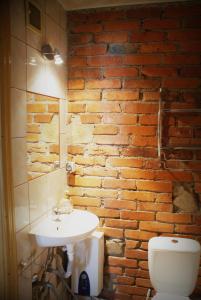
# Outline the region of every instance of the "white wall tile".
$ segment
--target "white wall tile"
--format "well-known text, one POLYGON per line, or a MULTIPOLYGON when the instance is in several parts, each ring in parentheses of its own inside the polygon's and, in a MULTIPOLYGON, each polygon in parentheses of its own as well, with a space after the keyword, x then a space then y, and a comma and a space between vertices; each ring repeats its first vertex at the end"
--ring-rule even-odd
POLYGON ((25 36, 26 38, 25 31, 25 17, 24 0, 11 0, 10 3, 10 11, 11 19, 10 17, 11 23, 11 35, 25 42, 25 36))
POLYGON ((60 28, 58 24, 56 23, 55 22, 51 17, 47 16, 46 17, 46 43, 50 44, 53 48, 53 51, 55 48, 59 48, 59 41, 60 35, 59 37, 60 32, 60 28))
POLYGON ((33 299, 32 298, 32 270, 30 266, 29 268, 25 270, 20 274, 18 279, 19 285, 18 295, 18 299, 23 300, 33 299))
POLYGON ((27 266, 31 264, 32 260, 32 246, 30 236, 29 234, 30 230, 30 225, 29 225, 17 232, 16 236, 17 246, 17 255, 18 271, 22 271, 24 269, 22 264, 24 263, 28 265, 27 266))
POLYGON ((45 66, 45 62, 40 52, 28 46, 27 49, 27 90, 31 92, 43 94, 45 94, 46 88, 45 88, 47 77, 46 79, 45 66))
POLYGON ((15 188, 14 189, 14 194, 15 212, 15 219, 16 231, 18 231, 23 228, 27 225, 29 224, 29 209, 28 190, 28 183, 23 183, 25 184, 20 185, 15 188))
POLYGON ((14 186, 17 186, 23 183, 27 182, 27 155, 26 140, 23 138, 13 138, 12 141, 12 166, 13 178, 13 182, 14 186))
POLYGON ((67 123, 66 125, 67 119, 66 121, 67 117, 66 119, 67 113, 66 109, 67 103, 67 101, 63 99, 60 99, 60 111, 59 109, 60 113, 60 133, 66 133, 67 127, 67 123))
POLYGON ((55 171, 48 174, 48 187, 49 185, 48 192, 48 208, 50 209, 63 198, 64 194, 64 190, 66 189, 66 174, 65 169, 59 169, 55 171))
POLYGON ((47 212, 48 208, 48 196, 47 198, 48 192, 48 188, 47 175, 45 175, 40 177, 39 177, 30 181, 29 184, 29 192, 30 212, 30 222, 33 222, 47 212))
POLYGON ((26 111, 26 92, 18 89, 12 88, 11 89, 11 136, 14 137, 25 137, 26 133, 27 114, 26 111))
POLYGON ((47 15, 48 15, 58 24, 59 24, 60 16, 60 7, 61 7, 59 3, 57 1, 53 0, 49 0, 47 1, 46 2, 46 11, 47 15))
POLYGON ((19 88, 20 89, 25 90, 26 88, 26 47, 25 43, 22 42, 15 38, 11 38, 11 87, 19 88))

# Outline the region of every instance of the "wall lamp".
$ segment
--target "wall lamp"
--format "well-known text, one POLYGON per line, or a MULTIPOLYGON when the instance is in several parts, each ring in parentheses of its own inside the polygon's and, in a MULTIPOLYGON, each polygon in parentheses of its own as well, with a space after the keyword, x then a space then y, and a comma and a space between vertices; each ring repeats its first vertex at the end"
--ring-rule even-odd
POLYGON ((52 47, 48 44, 46 44, 42 46, 41 51, 42 54, 45 59, 52 61, 54 61, 54 63, 58 65, 63 64, 63 60, 58 49, 55 48, 53 51, 52 47))

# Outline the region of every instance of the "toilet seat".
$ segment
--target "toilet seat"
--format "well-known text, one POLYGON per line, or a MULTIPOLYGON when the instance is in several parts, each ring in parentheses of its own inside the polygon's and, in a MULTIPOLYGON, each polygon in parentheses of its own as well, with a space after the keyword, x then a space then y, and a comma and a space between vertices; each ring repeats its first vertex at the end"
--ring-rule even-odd
POLYGON ((164 293, 158 293, 151 299, 154 300, 190 300, 190 298, 188 297, 183 296, 164 293))

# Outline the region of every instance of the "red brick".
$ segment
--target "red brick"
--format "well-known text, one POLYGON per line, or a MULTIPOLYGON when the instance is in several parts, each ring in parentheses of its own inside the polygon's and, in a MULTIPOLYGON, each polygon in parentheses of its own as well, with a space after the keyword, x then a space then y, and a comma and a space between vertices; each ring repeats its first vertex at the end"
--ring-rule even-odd
POLYGON ((71 113, 84 113, 86 108, 86 104, 70 103, 68 105, 68 112, 71 113))
POLYGON ((108 264, 111 266, 116 266, 129 267, 133 267, 133 268, 137 267, 137 261, 132 259, 123 258, 119 257, 115 257, 109 256, 108 259, 108 264))
POLYGON ((141 221, 140 222, 140 227, 139 225, 140 230, 145 230, 153 232, 160 232, 164 233, 165 232, 172 233, 174 230, 174 225, 170 224, 163 223, 157 222, 141 221))
POLYGON ((126 32, 121 32, 117 31, 119 32, 106 32, 98 34, 95 35, 95 42, 98 43, 122 43, 127 42, 128 38, 128 33, 126 32))
POLYGON ((108 162, 108 164, 114 167, 142 167, 143 163, 144 162, 140 159, 126 158, 111 158, 113 157, 109 158, 107 162, 108 162))
POLYGON ((181 41, 180 43, 180 47, 181 51, 191 52, 195 52, 196 54, 196 52, 200 53, 201 51, 201 41, 181 41))
POLYGON ((102 201, 98 198, 87 197, 71 196, 71 200, 73 204, 74 205, 83 206, 87 207, 85 206, 98 206, 96 207, 100 206, 101 202, 102 201))
POLYGON ((92 187, 100 187, 101 185, 101 179, 99 178, 94 177, 90 177, 84 176, 86 177, 74 176, 70 176, 69 181, 69 185, 74 186, 92 187))
POLYGON ((123 134, 131 134, 135 136, 155 136, 156 134, 156 127, 154 126, 125 126, 125 125, 120 127, 120 133, 123 134))
POLYGON ((134 278, 133 277, 123 276, 117 276, 117 283, 121 284, 132 285, 133 285, 134 281, 134 278))
POLYGON ((118 210, 105 208, 100 208, 90 207, 88 210, 95 214, 99 217, 106 217, 113 218, 111 217, 115 218, 118 218, 119 216, 119 212, 118 210))
POLYGON ((86 82, 86 88, 91 89, 98 89, 107 88, 105 89, 111 88, 115 89, 116 88, 121 88, 121 81, 118 79, 111 79, 95 80, 91 79, 86 82))
POLYGON ((97 125, 94 127, 93 134, 96 135, 105 134, 110 135, 114 135, 118 133, 118 127, 114 125, 110 125, 100 124, 102 125, 97 125))
POLYGON ((68 89, 76 89, 74 90, 80 89, 84 89, 85 81, 82 79, 71 79, 69 80, 68 81, 68 89))
POLYGON ((138 205, 138 209, 142 211, 154 211, 158 212, 156 211, 165 212, 172 212, 173 208, 173 205, 168 203, 156 203, 144 202, 140 202, 138 205))
POLYGON ((83 124, 96 124, 101 122, 101 115, 97 114, 85 114, 80 116, 81 122, 83 124))
POLYGON ((70 154, 74 154, 72 155, 77 154, 83 154, 84 152, 84 147, 83 146, 75 145, 69 145, 68 148, 68 153, 70 154))
MULTIPOLYGON (((142 67, 141 72, 143 75, 153 77, 169 77, 176 76, 177 74, 177 69, 172 67, 142 67)), ((155 95, 159 96, 159 93, 156 92, 145 92, 144 94, 148 96, 150 94, 151 96, 151 93, 154 95, 154 93, 156 94, 155 95)), ((156 98, 152 100, 157 100, 156 98)), ((153 99, 148 99, 151 100, 153 99)), ((147 100, 146 98, 145 100, 147 100)))
POLYGON ((100 69, 96 68, 70 68, 68 72, 69 79, 70 78, 86 78, 84 79, 92 78, 96 78, 94 79, 100 78, 100 69))
MULTIPOLYGON (((104 167, 100 167, 96 166, 94 168, 93 164, 92 167, 85 168, 84 170, 84 174, 87 175, 92 176, 109 177, 117 177, 118 172, 117 171, 117 170, 104 167)), ((94 157, 97 158, 97 156, 94 157)))
POLYGON ((119 238, 123 238, 123 231, 122 229, 110 228, 103 227, 99 230, 103 231, 105 236, 108 237, 119 238))
POLYGON ((101 112, 105 113, 103 112, 109 112, 111 113, 116 112, 120 112, 120 106, 118 104, 102 102, 100 102, 102 103, 97 102, 90 104, 89 102, 87 105, 87 112, 94 113, 94 112, 96 113, 101 112))
POLYGON ((152 285, 149 279, 139 278, 137 278, 136 281, 136 285, 139 286, 150 288, 152 288, 152 285))
POLYGON ((109 114, 104 114, 103 117, 103 123, 110 124, 123 124, 121 125, 128 124, 134 124, 132 125, 136 124, 137 120, 137 116, 133 115, 129 115, 127 114, 123 115, 118 113, 119 114, 115 114, 107 113, 109 114))
POLYGON ((133 249, 138 248, 140 244, 139 241, 127 240, 126 241, 126 248, 129 249, 133 249))
POLYGON ((201 33, 201 29, 188 29, 184 30, 176 30, 168 32, 168 39, 171 40, 181 41, 192 40, 200 40, 201 33))
POLYGON ((71 27, 71 31, 75 33, 79 33, 84 32, 82 33, 89 32, 95 33, 97 32, 101 32, 102 30, 102 26, 101 24, 93 23, 95 24, 90 23, 92 24, 86 24, 74 25, 72 29, 71 27))
POLYGON ((114 67, 106 68, 104 71, 104 76, 107 77, 121 77, 125 76, 126 77, 134 77, 138 75, 138 69, 133 67, 116 67, 118 66, 114 67))
POLYGON ((140 190, 162 192, 172 192, 172 183, 170 182, 153 181, 147 180, 138 180, 136 181, 137 189, 140 190))
POLYGON ((87 65, 87 62, 86 57, 72 56, 71 56, 68 62, 69 66, 74 67, 82 67, 87 65))
POLYGON ((186 55, 180 54, 177 54, 173 55, 166 55, 164 58, 163 63, 166 64, 176 65, 183 64, 181 65, 195 64, 199 64, 200 62, 201 61, 199 56, 197 55, 186 55))
POLYGON ((111 266, 107 267, 104 269, 104 273, 109 274, 115 274, 120 275, 124 272, 122 272, 122 268, 118 267, 114 267, 111 266))
POLYGON ((161 64, 162 60, 163 59, 159 56, 161 55, 152 55, 146 54, 148 55, 124 55, 123 58, 123 64, 128 65, 148 65, 157 64, 161 64))
POLYGON ((126 30, 126 31, 139 29, 140 23, 139 21, 135 20, 133 21, 115 21, 105 22, 104 25, 104 30, 107 31, 121 31, 126 30))
POLYGON ((157 139, 156 137, 152 137, 146 136, 148 137, 137 136, 133 136, 132 141, 132 143, 131 144, 135 146, 144 147, 156 147, 157 143, 157 139))
POLYGON ((169 213, 161 212, 156 214, 156 220, 158 221, 170 223, 177 223, 175 224, 182 223, 191 223, 191 216, 190 214, 178 213, 169 213))
POLYGON ((144 220, 151 221, 155 219, 155 214, 151 212, 144 212, 134 211, 136 212, 132 211, 121 211, 120 214, 121 218, 124 219, 129 220, 127 219, 132 220, 144 220))
POLYGON ((69 40, 70 45, 85 44, 86 44, 92 41, 93 35, 88 33, 84 34, 83 33, 81 34, 76 34, 70 35, 69 40))
POLYGON ((196 66, 190 67, 192 66, 189 66, 181 68, 180 73, 181 76, 184 77, 201 77, 201 66, 196 66))
MULTIPOLYGON (((117 288, 118 292, 123 292, 123 293, 125 292, 126 294, 141 295, 145 297, 147 293, 147 288, 142 287, 138 287, 125 285, 118 285, 117 288)), ((136 297, 135 295, 135 299, 137 300, 136 297)))
POLYGON ((156 173, 156 175, 155 179, 170 180, 174 180, 183 182, 186 181, 192 181, 193 179, 192 173, 187 171, 171 171, 173 172, 163 171, 161 170, 156 173))
POLYGON ((155 193, 151 192, 147 192, 133 191, 121 191, 120 193, 120 197, 124 199, 132 200, 147 201, 153 202, 156 198, 156 197, 155 193))
MULTIPOLYGON (((122 57, 120 56, 108 56, 105 55, 101 56, 96 56, 88 57, 87 60, 87 65, 90 66, 101 66, 116 65, 114 66, 121 64, 122 60, 122 57)), ((80 59, 86 59, 84 58, 80 57, 82 58, 80 59)), ((70 61, 71 63, 71 58, 70 61)))
POLYGON ((153 237, 154 237, 158 234, 151 232, 150 232, 139 230, 125 230, 125 236, 126 238, 130 238, 136 240, 141 240, 139 241, 143 240, 146 241, 153 237))
POLYGON ((143 94, 143 100, 148 101, 159 100, 160 98, 161 97, 159 92, 150 92, 144 91, 143 94))
POLYGON ((94 139, 94 143, 104 145, 128 145, 128 138, 129 137, 120 135, 112 136, 106 135, 102 135, 100 136, 95 136, 94 139))
POLYGON ((155 31, 157 32, 151 31, 146 31, 144 32, 134 32, 131 36, 130 41, 133 42, 152 42, 161 41, 165 40, 165 33, 163 32, 155 31))
POLYGON ((131 258, 146 260, 148 259, 148 255, 147 251, 132 249, 126 249, 125 251, 125 255, 127 258, 131 258))
POLYGON ((157 116, 155 115, 141 115, 143 116, 139 116, 139 123, 142 125, 156 125, 157 123, 157 116))
POLYGON ((129 220, 111 219, 107 218, 105 221, 105 225, 108 227, 126 228, 129 228, 136 229, 138 225, 137 226, 137 221, 133 220, 129 221, 129 220))
POLYGON ((140 52, 143 53, 160 53, 173 52, 177 51, 177 46, 171 43, 155 43, 153 44, 142 44, 140 47, 140 52))
POLYGON ((125 105, 125 112, 128 113, 140 114, 140 113, 144 114, 149 113, 147 114, 153 113, 157 113, 158 111, 158 106, 157 104, 143 103, 137 102, 139 103, 129 103, 125 105))
POLYGON ((89 155, 103 155, 108 156, 112 155, 115 156, 119 156, 119 151, 118 147, 110 146, 103 146, 91 145, 87 145, 89 155))
POLYGON ((201 84, 201 80, 200 79, 182 78, 183 79, 177 78, 173 78, 169 79, 164 79, 163 82, 162 86, 165 88, 185 88, 189 89, 194 88, 199 88, 200 84, 201 84))
POLYGON ((155 175, 155 172, 147 170, 137 169, 124 169, 120 171, 120 176, 124 178, 135 179, 154 179, 155 175))
POLYGON ((144 270, 148 270, 148 262, 146 261, 139 261, 139 267, 144 270))
POLYGON ((138 100, 139 98, 139 93, 140 92, 131 90, 127 90, 123 89, 125 90, 115 91, 103 91, 102 99, 104 100, 113 101, 123 101, 138 100))
POLYGON ((116 20, 124 18, 125 14, 126 13, 122 10, 117 10, 119 11, 113 10, 105 10, 101 11, 101 10, 99 11, 95 11, 88 14, 87 17, 89 22, 105 21, 112 20, 116 20))
POLYGON ((198 28, 201 27, 201 21, 200 17, 193 17, 189 16, 188 18, 184 19, 184 27, 194 28, 198 28))
POLYGON ((135 80, 131 79, 126 79, 128 80, 125 80, 124 84, 124 88, 159 88, 160 86, 160 81, 158 80, 142 79, 135 80))
POLYGON ((162 194, 157 194, 156 201, 157 202, 172 203, 172 195, 169 193, 162 193, 164 194, 160 193, 162 194))
POLYGON ((82 91, 77 90, 73 91, 68 91, 68 100, 71 101, 99 101, 101 98, 101 92, 97 90, 98 91, 92 91, 84 90, 82 91))
POLYGON ((109 179, 104 179, 102 186, 105 188, 110 188, 115 189, 119 188, 124 189, 135 189, 135 181, 131 180, 115 179, 111 179, 107 178, 109 179))
POLYGON ((104 166, 105 164, 105 157, 101 156, 96 156, 78 155, 74 157, 74 162, 79 165, 83 165, 94 166, 104 166))
POLYGON ((200 235, 201 233, 201 226, 193 225, 176 225, 175 228, 175 232, 178 233, 187 234, 200 235))
POLYGON ((97 44, 90 44, 92 45, 88 45, 80 47, 76 47, 74 51, 75 56, 76 55, 85 56, 102 55, 106 53, 107 47, 105 44, 101 45, 102 44, 95 45, 97 44))
POLYGON ((136 203, 133 201, 119 200, 105 199, 104 202, 104 206, 105 208, 109 208, 126 209, 131 209, 135 210, 136 208, 136 203))
POLYGON ((143 28, 148 29, 176 29, 180 27, 180 22, 179 20, 171 19, 146 19, 148 20, 144 20, 143 24, 143 28))

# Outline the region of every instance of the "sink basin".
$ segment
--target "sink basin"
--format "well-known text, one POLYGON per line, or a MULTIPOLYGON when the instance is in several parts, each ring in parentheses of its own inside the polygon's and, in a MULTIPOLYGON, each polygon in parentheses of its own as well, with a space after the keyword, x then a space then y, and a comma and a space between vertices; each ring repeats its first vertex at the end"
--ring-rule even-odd
POLYGON ((43 247, 51 247, 62 246, 75 243, 86 238, 95 230, 98 225, 99 221, 98 217, 94 214, 83 210, 74 209, 70 214, 64 214, 60 215, 50 216, 43 220, 33 228, 30 232, 30 234, 35 236, 38 246, 43 247))

